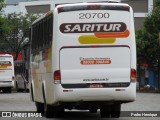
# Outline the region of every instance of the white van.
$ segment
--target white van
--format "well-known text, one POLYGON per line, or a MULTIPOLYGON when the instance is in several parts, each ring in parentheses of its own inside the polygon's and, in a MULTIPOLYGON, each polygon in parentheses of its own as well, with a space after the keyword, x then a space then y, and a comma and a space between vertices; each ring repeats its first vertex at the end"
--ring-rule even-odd
POLYGON ((5 93, 11 93, 11 88, 14 87, 14 77, 15 79, 14 72, 14 67, 13 56, 8 54, 1 54, 0 57, 0 90, 1 90, 5 93))
POLYGON ((62 116, 65 109, 69 109, 90 110, 90 112, 96 112, 99 108, 100 110, 101 117, 120 117, 121 104, 134 101, 136 98, 136 50, 134 26, 133 15, 133 11, 130 5, 118 3, 79 3, 75 4, 71 4, 59 5, 52 11, 41 17, 32 24, 31 31, 31 72, 31 93, 32 99, 36 104, 37 112, 45 113, 45 117, 62 116))

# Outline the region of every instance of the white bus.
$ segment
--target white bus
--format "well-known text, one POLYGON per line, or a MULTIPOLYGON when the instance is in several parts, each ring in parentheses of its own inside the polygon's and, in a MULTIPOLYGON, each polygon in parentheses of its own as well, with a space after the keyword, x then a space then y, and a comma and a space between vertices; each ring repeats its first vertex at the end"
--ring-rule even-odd
POLYGON ((120 3, 78 3, 72 4, 58 5, 53 11, 49 12, 34 22, 31 27, 31 78, 31 87, 30 91, 32 100, 36 103, 37 112, 44 113, 46 117, 62 117, 64 113, 65 109, 89 110, 91 112, 96 112, 99 108, 100 110, 101 117, 120 117, 121 104, 135 101, 136 97, 136 50, 134 26, 133 11, 129 5, 120 3))
POLYGON ((5 93, 11 93, 11 88, 14 87, 14 80, 15 76, 14 75, 14 67, 13 56, 8 54, 0 54, 0 90, 1 90, 5 93))

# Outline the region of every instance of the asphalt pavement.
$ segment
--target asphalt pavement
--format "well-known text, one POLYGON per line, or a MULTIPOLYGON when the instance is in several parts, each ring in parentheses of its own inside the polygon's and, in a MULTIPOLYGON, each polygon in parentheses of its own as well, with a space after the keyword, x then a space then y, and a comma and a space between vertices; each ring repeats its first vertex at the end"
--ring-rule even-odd
MULTIPOLYGON (((124 104, 122 104, 122 110, 121 117, 115 120, 156 120, 160 120, 160 94, 158 93, 137 93, 137 98, 135 102, 124 104)), ((0 110, 2 115, 2 112, 7 111, 11 112, 18 111, 20 114, 21 112, 23 113, 27 112, 25 115, 28 115, 28 111, 29 112, 36 111, 36 108, 34 103, 30 101, 30 94, 28 93, 23 93, 11 92, 13 93, 9 94, 0 93, 0 110)), ((71 110, 73 111, 66 110, 65 117, 66 118, 57 119, 59 118, 51 118, 54 120, 78 120, 86 119, 86 120, 90 119, 95 120, 103 119, 100 116, 99 111, 96 113, 90 113, 87 111, 81 111, 71 110)), ((0 118, 0 120, 44 120, 49 120, 42 115, 42 117, 40 116, 37 117, 29 116, 29 119, 28 116, 19 117, 15 116, 11 117, 6 117, 0 118)), ((113 120, 115 119, 104 119, 107 120, 113 120)))

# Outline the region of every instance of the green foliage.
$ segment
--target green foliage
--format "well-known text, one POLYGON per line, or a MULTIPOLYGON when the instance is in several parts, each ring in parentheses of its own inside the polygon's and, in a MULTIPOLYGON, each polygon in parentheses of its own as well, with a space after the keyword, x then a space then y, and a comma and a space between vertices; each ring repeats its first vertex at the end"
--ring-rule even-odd
POLYGON ((6 19, 1 16, 2 15, 1 12, 2 8, 5 6, 5 2, 4 1, 6 0, 0 0, 0 41, 1 39, 5 33, 6 31, 7 33, 8 26, 7 28, 6 19))
POLYGON ((5 43, 6 45, 4 38, 5 37, 8 32, 9 34, 9 31, 11 31, 10 27, 8 26, 7 19, 4 17, 0 16, 0 51, 3 51, 5 47, 5 43))
POLYGON ((5 8, 5 0, 0 0, 0 12, 4 6, 5 8))
POLYGON ((160 6, 160 0, 154 0, 154 7, 156 7, 160 6))
POLYGON ((156 65, 158 60, 160 60, 160 46, 159 42, 160 24, 160 0, 157 0, 155 1, 156 5, 151 14, 148 15, 145 19, 144 23, 144 27, 141 29, 136 31, 137 47, 138 63, 148 63, 150 68, 156 65))
POLYGON ((4 25, 4 26, 6 25, 5 31, 4 31, 2 36, 0 40, 1 44, 0 45, 0 51, 8 52, 8 53, 12 52, 16 53, 15 61, 17 59, 18 55, 18 53, 22 50, 23 46, 24 41, 25 42, 29 42, 29 29, 31 24, 37 17, 33 15, 28 14, 24 15, 20 13, 19 14, 13 13, 11 14, 9 14, 3 17, 4 21, 2 22, 4 25))

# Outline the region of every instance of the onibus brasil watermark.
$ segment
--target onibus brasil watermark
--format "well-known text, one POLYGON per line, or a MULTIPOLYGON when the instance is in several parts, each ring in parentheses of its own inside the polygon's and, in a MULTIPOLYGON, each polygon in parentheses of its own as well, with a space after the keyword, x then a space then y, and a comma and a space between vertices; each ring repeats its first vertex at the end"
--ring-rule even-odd
MULTIPOLYGON (((16 112, 10 111, 0 111, 0 117, 9 118, 9 117, 18 118, 32 118, 43 117, 41 113, 38 113, 34 111, 35 112, 30 112, 26 111, 28 112, 20 111, 22 112, 14 111, 16 112)), ((160 117, 160 111, 121 111, 121 116, 119 117, 160 117)))
POLYGON ((31 112, 16 112, 18 111, 14 112, 6 111, 5 112, 1 112, 1 116, 0 117, 9 118, 7 117, 21 118, 26 118, 24 117, 32 118, 35 117, 33 118, 37 117, 35 118, 40 117, 42 117, 42 114, 41 113, 31 112))

